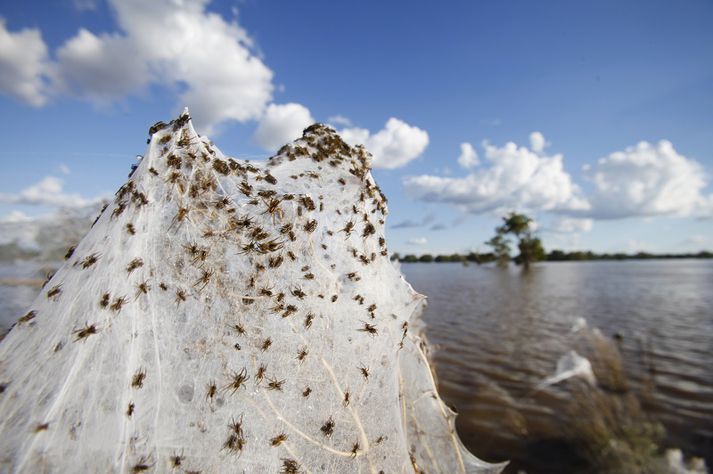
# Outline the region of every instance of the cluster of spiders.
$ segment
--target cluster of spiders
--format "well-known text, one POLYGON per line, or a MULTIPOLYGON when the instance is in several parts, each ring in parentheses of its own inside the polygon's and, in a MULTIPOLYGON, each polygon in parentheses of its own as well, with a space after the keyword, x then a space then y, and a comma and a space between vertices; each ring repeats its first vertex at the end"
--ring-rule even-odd
MULTIPOLYGON (((135 224, 137 215, 160 193, 149 193, 139 179, 158 180, 160 190, 165 190, 173 213, 166 234, 183 249, 168 255, 177 256, 177 266, 184 275, 185 289, 174 284, 170 292, 177 306, 213 287, 236 286, 235 275, 229 275, 221 261, 227 254, 225 248, 236 248, 238 255, 250 264, 250 271, 236 291, 243 294, 234 302, 259 311, 258 305, 278 315, 277 321, 285 320, 306 332, 323 321, 310 304, 311 298, 319 297, 326 303, 364 305, 370 320, 354 322, 354 334, 367 340, 381 335, 376 303, 366 304, 363 296, 358 295, 345 303, 333 291, 317 294, 323 275, 318 265, 301 265, 300 280, 285 281, 282 276, 288 264, 306 258, 302 243, 320 239, 321 232, 350 242, 350 254, 361 265, 368 266, 387 253, 385 239, 380 233, 387 211, 385 197, 368 173, 370 157, 362 147, 353 148, 343 142, 333 130, 319 124, 306 128, 301 142, 284 146, 263 170, 247 162, 219 157, 213 147, 187 133, 187 114, 172 122, 155 124, 149 132, 161 153, 146 173, 137 173, 117 191, 113 205, 105 210, 110 221, 120 222, 123 238, 132 238, 146 227, 143 223, 135 224), (269 170, 283 160, 311 159, 315 166, 289 178, 319 180, 322 167, 345 167, 349 174, 336 180, 342 186, 357 182, 362 190, 355 201, 335 212, 343 221, 330 229, 321 213, 332 204, 322 196, 278 192, 276 186, 283 176, 269 170), (234 188, 225 188, 226 176, 235 181, 234 188)), ((209 379, 205 389, 205 402, 212 404, 223 396, 239 398, 251 383, 278 396, 296 388, 304 398, 320 394, 308 386, 294 387, 290 371, 268 371, 268 363, 259 361, 254 373, 243 367, 229 373, 226 378, 209 379)), ((168 292, 170 286, 155 277, 153 270, 140 256, 131 255, 124 262, 124 277, 131 279, 135 300, 152 297, 152 291, 168 292)), ((251 338, 255 355, 266 357, 282 345, 278 337, 258 337, 244 321, 231 324, 233 337, 251 338)), ((221 451, 239 456, 248 444, 241 417, 231 420, 221 451)), ((104 263, 102 252, 93 252, 77 257, 73 247, 66 255, 77 269, 90 271, 104 263)), ((72 332, 75 342, 93 341, 107 332, 108 326, 87 322, 72 332)), ((117 313, 131 301, 125 296, 112 296, 108 290, 99 296, 99 308, 117 313)), ((313 363, 308 337, 294 354, 295 368, 313 363)), ((342 427, 330 416, 314 429, 328 441, 342 427)), ((131 377, 130 388, 139 391, 149 379, 146 369, 138 368, 131 377)), ((301 472, 301 465, 292 458, 282 458, 282 472, 301 472)), ((290 442, 289 433, 281 432, 269 439, 269 445, 276 448, 290 442)), ((149 471, 155 463, 149 458, 141 458, 133 467, 133 472, 149 471)), ((369 383, 372 372, 366 365, 357 365, 354 369, 362 382, 369 383)), ((351 408, 358 400, 348 389, 340 400, 343 409, 351 408)), ((48 299, 59 300, 63 288, 60 283, 45 292, 48 299)), ((347 450, 354 459, 364 453, 359 442, 355 440, 347 450)), ((343 278, 353 286, 361 280, 360 271, 347 272, 343 278)), ((184 459, 181 454, 170 457, 173 468, 180 467, 184 459)), ((131 400, 125 413, 128 418, 133 418, 137 405, 131 400)), ((27 324, 35 318, 36 311, 30 311, 18 321, 27 324)), ((233 339, 230 345, 240 351, 245 345, 233 339)))

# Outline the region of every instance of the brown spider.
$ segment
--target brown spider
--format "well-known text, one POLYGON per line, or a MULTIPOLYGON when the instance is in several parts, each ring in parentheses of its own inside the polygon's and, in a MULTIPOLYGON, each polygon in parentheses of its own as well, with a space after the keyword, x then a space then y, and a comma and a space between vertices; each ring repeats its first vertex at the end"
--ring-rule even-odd
POLYGON ((369 372, 369 368, 364 366, 360 366, 359 369, 363 377, 368 380, 370 374, 369 372))
POLYGON ((309 220, 306 225, 305 223, 304 230, 307 232, 311 233, 315 231, 317 226, 317 221, 315 220, 309 220))
POLYGON ((127 267, 127 272, 130 274, 135 270, 143 266, 143 262, 141 258, 136 258, 131 261, 127 267))
POLYGON ((297 358, 300 362, 303 362, 309 353, 309 351, 304 347, 302 348, 300 348, 297 358))
POLYGON ((214 380, 212 380, 208 383, 206 393, 206 399, 211 400, 216 396, 217 390, 217 386, 214 380))
POLYGON ((201 277, 195 282, 193 286, 196 287, 199 285, 201 285, 198 291, 200 291, 206 287, 210 281, 210 280, 214 273, 213 271, 203 270, 201 277))
POLYGON ((285 382, 284 378, 283 380, 278 380, 274 378, 267 378, 268 380, 268 388, 269 390, 273 390, 282 391, 282 387, 285 382))
POLYGON ((255 376, 255 382, 258 386, 259 385, 265 377, 267 368, 267 365, 263 364, 262 363, 259 367, 255 376))
POLYGON ((266 210, 261 214, 271 214, 273 221, 273 225, 275 222, 276 217, 280 220, 282 220, 284 216, 284 213, 280 206, 280 200, 273 198, 268 201, 262 200, 266 206, 266 210))
POLYGON ((278 435, 274 437, 270 440, 270 443, 272 447, 278 446, 288 439, 288 435, 283 432, 278 435))
POLYGON ((327 421, 324 423, 320 429, 323 435, 329 438, 331 437, 334 431, 335 423, 332 417, 329 417, 327 421))
POLYGON ((262 344, 261 347, 262 352, 264 352, 269 349, 269 348, 272 344, 272 340, 269 337, 265 339, 262 344))
POLYGON ((110 305, 110 309, 115 312, 120 312, 123 306, 126 302, 126 298, 124 297, 118 297, 120 298, 115 298, 114 302, 110 305))
POLYGON ((148 280, 146 280, 136 286, 136 298, 137 298, 142 294, 147 294, 150 290, 151 288, 148 282, 148 280))
POLYGON ((133 375, 131 386, 134 388, 139 388, 139 389, 143 387, 143 384, 146 377, 146 373, 145 370, 141 369, 133 375))
POLYGON ((243 368, 240 372, 233 371, 230 377, 230 381, 224 390, 231 390, 231 393, 235 393, 238 389, 244 385, 248 378, 247 373, 247 369, 243 368))
POLYGON ((349 237, 354 228, 354 224, 355 225, 353 221, 348 221, 343 229, 340 230, 340 232, 344 232, 347 238, 348 237, 349 237))
POLYGON ((378 334, 378 331, 375 325, 372 325, 365 322, 363 322, 364 326, 363 327, 358 329, 358 331, 366 332, 373 336, 378 334))
POLYGON ((93 323, 92 325, 86 324, 84 328, 74 331, 73 333, 76 337, 75 341, 77 341, 88 338, 91 335, 97 334, 98 331, 95 325, 93 323))

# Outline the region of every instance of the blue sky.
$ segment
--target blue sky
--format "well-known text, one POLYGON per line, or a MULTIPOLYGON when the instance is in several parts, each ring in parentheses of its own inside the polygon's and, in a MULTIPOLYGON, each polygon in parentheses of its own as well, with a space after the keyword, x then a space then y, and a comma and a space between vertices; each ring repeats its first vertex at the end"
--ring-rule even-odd
POLYGON ((124 180, 135 155, 143 153, 148 125, 176 114, 184 104, 191 106, 199 132, 208 132, 225 153, 244 158, 262 158, 312 120, 332 123, 350 142, 365 142, 375 155, 375 177, 390 199, 389 238, 391 249, 404 253, 465 251, 483 246, 503 213, 513 208, 535 215, 546 247, 603 251, 690 251, 713 247, 713 6, 708 1, 585 2, 332 2, 157 0, 149 8, 137 0, 4 1, 0 9, 0 98, 4 172, 0 176, 0 219, 25 219, 53 212, 57 203, 76 206, 113 192, 124 180))

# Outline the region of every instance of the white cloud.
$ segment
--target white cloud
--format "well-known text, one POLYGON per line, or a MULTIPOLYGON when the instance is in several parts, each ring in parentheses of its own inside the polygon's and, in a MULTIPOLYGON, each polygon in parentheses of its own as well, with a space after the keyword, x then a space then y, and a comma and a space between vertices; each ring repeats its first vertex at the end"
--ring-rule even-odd
POLYGON ((485 157, 490 166, 481 166, 475 171, 462 178, 449 178, 427 175, 408 177, 404 180, 405 189, 413 196, 424 201, 435 201, 453 204, 462 210, 473 214, 511 209, 522 209, 532 211, 570 211, 587 209, 588 205, 579 188, 564 169, 562 155, 542 156, 525 147, 519 147, 512 141, 499 148, 484 142, 485 157))
POLYGON ((346 127, 352 127, 352 123, 350 119, 342 115, 338 114, 330 117, 326 120, 331 124, 338 125, 346 127))
POLYGON ((461 152, 458 158, 458 162, 461 167, 468 169, 476 166, 479 162, 477 153, 473 146, 469 142, 465 142, 460 145, 461 152))
MULTIPOLYGON (((157 0, 149 2, 142 0, 109 0, 116 17, 118 32, 95 34, 83 28, 57 50, 57 62, 51 76, 55 90, 100 103, 107 103, 144 92, 152 84, 171 87, 178 93, 177 109, 188 106, 197 127, 204 133, 211 133, 216 125, 228 120, 245 121, 259 119, 273 96, 272 72, 255 53, 252 40, 236 21, 227 21, 221 16, 206 9, 209 0, 157 0)), ((10 45, 11 53, 7 52, 8 36, 3 28, 0 34, 0 57, 10 55, 11 69, 3 65, 2 81, 3 89, 24 87, 28 90, 9 90, 14 94, 35 105, 42 105, 46 97, 41 92, 42 74, 46 72, 41 66, 47 52, 37 30, 26 30, 14 36, 24 35, 10 45), (22 57, 16 58, 18 51, 22 51, 22 57)), ((80 0, 74 5, 91 5, 91 1, 80 0)))
POLYGON ((0 223, 15 223, 28 222, 33 219, 21 211, 17 210, 14 210, 4 217, 0 219, 0 223))
POLYGON ((75 8, 79 11, 94 11, 97 7, 96 0, 73 0, 73 4, 75 8))
POLYGON ((42 205, 73 208, 90 205, 99 201, 102 198, 86 199, 78 194, 68 194, 64 192, 64 183, 62 179, 51 176, 47 176, 38 182, 28 187, 17 193, 0 193, 0 203, 11 204, 42 205))
POLYGON ((568 233, 573 233, 588 232, 592 230, 593 226, 593 219, 583 218, 560 217, 553 223, 552 228, 553 232, 568 233))
POLYGON ((101 103, 108 103, 135 92, 148 85, 151 80, 149 66, 137 44, 123 36, 114 34, 105 34, 98 36, 83 28, 77 34, 57 50, 58 66, 54 81, 58 90, 101 103))
POLYGON ((536 131, 531 133, 529 137, 530 143, 530 147, 534 152, 539 153, 543 151, 545 147, 550 144, 546 142, 545 138, 541 132, 536 131))
POLYGON ((408 240, 407 242, 409 245, 422 246, 426 245, 428 242, 427 238, 423 237, 416 237, 408 240))
POLYGON ((343 139, 351 145, 363 144, 373 154, 373 168, 392 169, 404 166, 422 154, 429 142, 428 133, 420 128, 410 125, 396 118, 390 118, 383 129, 372 135, 367 129, 359 128, 346 128, 339 132, 343 139))
POLYGON ((255 133, 254 137, 257 143, 264 148, 273 151, 285 144, 301 137, 303 130, 315 121, 312 117, 309 110, 301 104, 293 103, 279 105, 270 104, 267 108, 255 133))
POLYGON ((17 32, 11 32, 6 29, 5 20, 0 17, 0 92, 10 95, 33 106, 43 106, 47 100, 47 75, 49 71, 48 54, 47 48, 38 29, 27 28, 17 32))
POLYGON ((598 161, 593 167, 585 167, 585 173, 595 188, 591 198, 593 208, 590 214, 597 218, 621 218, 637 216, 677 215, 682 216, 691 215, 708 216, 713 215, 713 195, 706 196, 701 193, 707 184, 702 165, 678 153, 669 141, 663 140, 654 145, 644 141, 623 151, 614 152, 598 161))
POLYGON ((63 164, 60 164, 58 168, 59 168, 60 172, 66 176, 70 175, 71 173, 71 172, 70 168, 66 165, 62 163, 63 164))

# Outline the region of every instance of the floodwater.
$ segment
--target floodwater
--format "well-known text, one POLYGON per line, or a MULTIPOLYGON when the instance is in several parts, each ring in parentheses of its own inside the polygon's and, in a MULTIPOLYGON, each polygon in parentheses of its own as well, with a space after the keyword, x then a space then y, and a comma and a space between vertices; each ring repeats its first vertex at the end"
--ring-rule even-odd
POLYGON ((53 264, 40 263, 32 261, 20 261, 13 263, 0 263, 0 335, 5 334, 12 324, 27 311, 28 307, 39 292, 42 283, 49 272, 57 269, 61 265, 57 263, 53 264))
POLYGON ((713 260, 675 260, 671 261, 557 262, 538 264, 525 274, 518 267, 505 270, 487 266, 452 264, 402 264, 402 271, 416 290, 428 296, 429 305, 425 317, 427 337, 431 343, 442 397, 459 412, 456 426, 466 446, 476 455, 490 461, 512 460, 508 472, 576 472, 575 464, 568 465, 567 425, 573 422, 550 401, 545 409, 539 401, 550 390, 536 391, 535 386, 554 372, 558 359, 570 350, 586 352, 577 333, 571 331, 580 317, 587 320, 589 331, 599 329, 618 349, 631 392, 639 398, 645 414, 665 426, 664 446, 681 448, 686 456, 704 456, 710 469, 713 464, 713 260))
MULTIPOLYGON (((416 290, 428 296, 429 307, 424 317, 442 397, 459 412, 456 428, 467 447, 479 457, 492 461, 510 460, 509 473, 522 469, 530 473, 584 472, 581 460, 573 459, 567 433, 573 416, 565 413, 569 394, 558 386, 536 391, 537 385, 554 372, 558 359, 572 349, 589 358, 592 348, 582 342, 581 332, 600 330, 618 348, 630 389, 641 401, 644 412, 666 428, 664 446, 681 448, 686 456, 702 456, 713 467, 713 260, 677 260, 673 261, 565 262, 537 264, 528 274, 515 267, 505 270, 487 266, 451 264, 402 264, 403 273, 416 290), (589 329, 572 332, 573 325, 582 326, 584 317, 589 329)), ((0 285, 0 334, 24 313, 40 289, 36 286, 0 285)), ((8 278, 42 279, 47 270, 44 265, 32 263, 10 264, 0 264, 0 282, 8 283, 8 278)))

